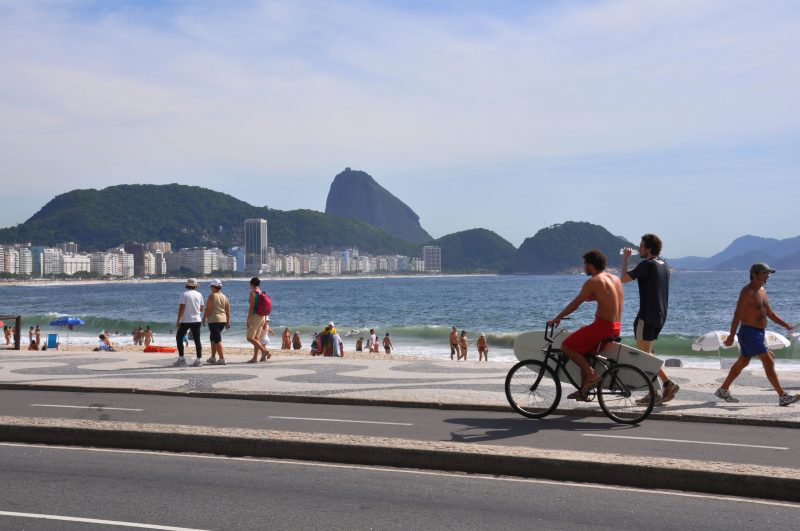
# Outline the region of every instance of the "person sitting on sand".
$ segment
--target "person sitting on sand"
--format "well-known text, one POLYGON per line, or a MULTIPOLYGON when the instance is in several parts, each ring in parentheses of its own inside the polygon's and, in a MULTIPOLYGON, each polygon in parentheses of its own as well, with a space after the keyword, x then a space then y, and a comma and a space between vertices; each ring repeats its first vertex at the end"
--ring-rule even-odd
POLYGON ((99 337, 100 343, 99 350, 104 351, 114 352, 115 349, 109 338, 104 334, 100 334, 99 337))
POLYGON ((39 347, 35 339, 34 339, 30 341, 29 345, 28 350, 39 350, 39 347))

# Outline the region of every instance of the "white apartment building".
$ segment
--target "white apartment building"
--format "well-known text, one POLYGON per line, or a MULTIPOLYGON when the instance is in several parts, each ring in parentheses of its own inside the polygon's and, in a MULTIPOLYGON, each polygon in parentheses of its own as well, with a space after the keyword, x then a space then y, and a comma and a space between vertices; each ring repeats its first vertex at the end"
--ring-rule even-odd
POLYGON ((104 253, 99 252, 89 254, 90 264, 90 271, 101 277, 110 276, 122 276, 121 264, 118 255, 110 253, 104 253))
POLYGON ((210 250, 205 248, 194 248, 192 249, 182 249, 178 252, 181 256, 181 267, 199 275, 206 275, 211 273, 211 271, 215 270, 216 254, 210 250))
POLYGON ((5 264, 4 247, 0 245, 0 272, 4 272, 5 270, 5 264))
POLYGON ((7 247, 4 251, 4 267, 3 271, 7 273, 14 274, 19 274, 19 252, 16 248, 7 247))
POLYGON ((60 262, 61 272, 66 275, 73 275, 78 272, 91 272, 91 260, 88 255, 62 254, 60 257, 60 262))
POLYGON ((29 248, 24 247, 19 249, 19 274, 24 275, 31 276, 33 272, 33 261, 32 254, 29 248))
POLYGON ((63 273, 61 262, 61 257, 62 253, 60 249, 46 248, 39 253, 38 260, 34 256, 34 264, 38 261, 39 267, 39 272, 40 276, 47 276, 58 275, 63 273))
POLYGON ((412 271, 422 272, 425 271, 425 263, 424 258, 416 257, 411 260, 410 269, 412 271))

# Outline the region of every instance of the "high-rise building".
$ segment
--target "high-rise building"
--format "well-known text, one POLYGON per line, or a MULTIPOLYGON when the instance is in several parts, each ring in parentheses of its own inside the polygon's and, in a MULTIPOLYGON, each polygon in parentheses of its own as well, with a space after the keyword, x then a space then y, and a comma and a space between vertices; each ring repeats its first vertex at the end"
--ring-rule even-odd
POLYGON ((158 241, 153 241, 145 243, 145 248, 147 251, 154 252, 159 251, 163 253, 167 253, 172 251, 170 242, 158 241))
POLYGON ((125 243, 124 248, 125 252, 133 256, 134 264, 134 275, 138 277, 146 275, 145 270, 145 245, 134 241, 125 243))
POLYGON ((78 244, 75 242, 69 241, 71 242, 64 242, 56 244, 56 248, 61 249, 62 253, 72 254, 76 254, 78 251, 78 244))
POLYGON ((244 226, 245 272, 259 273, 263 270, 268 269, 268 258, 267 219, 245 219, 244 226))
POLYGON ((32 253, 28 247, 23 247, 19 249, 19 269, 18 273, 22 275, 30 276, 33 272, 33 264, 32 253))
POLYGON ((422 246, 422 251, 425 271, 430 272, 441 272, 442 267, 441 254, 441 248, 437 246, 422 246))

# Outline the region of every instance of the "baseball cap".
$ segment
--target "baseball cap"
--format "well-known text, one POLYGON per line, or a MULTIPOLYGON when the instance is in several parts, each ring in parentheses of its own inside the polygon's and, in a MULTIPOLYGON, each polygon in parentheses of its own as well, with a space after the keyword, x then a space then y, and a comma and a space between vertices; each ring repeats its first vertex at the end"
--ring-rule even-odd
POLYGON ((186 282, 186 287, 195 287, 195 289, 198 285, 197 280, 193 278, 189 278, 186 282))
POLYGON ((765 263, 759 262, 760 263, 755 263, 751 266, 750 271, 751 274, 757 274, 765 272, 774 273, 777 271, 771 268, 765 263))
POLYGON ((333 327, 335 326, 333 321, 332 321, 328 323, 328 326, 333 327))
POLYGON ((222 287, 222 282, 218 279, 214 279, 210 282, 210 286, 215 287, 222 287))

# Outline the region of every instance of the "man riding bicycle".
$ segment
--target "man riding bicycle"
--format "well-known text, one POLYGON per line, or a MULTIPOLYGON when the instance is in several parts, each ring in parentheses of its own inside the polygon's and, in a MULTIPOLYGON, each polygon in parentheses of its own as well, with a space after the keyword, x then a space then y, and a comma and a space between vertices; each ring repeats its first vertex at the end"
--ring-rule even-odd
POLYGON ((546 324, 555 328, 563 318, 571 314, 584 302, 597 301, 597 308, 594 322, 579 329, 570 335, 562 342, 561 350, 581 368, 581 390, 569 396, 581 400, 585 400, 590 390, 601 382, 602 378, 588 362, 586 356, 596 354, 603 342, 612 337, 618 337, 621 332, 621 320, 624 298, 622 283, 618 277, 605 272, 607 261, 606 257, 600 250, 594 249, 583 255, 585 273, 591 277, 585 282, 577 296, 555 317, 546 324))

